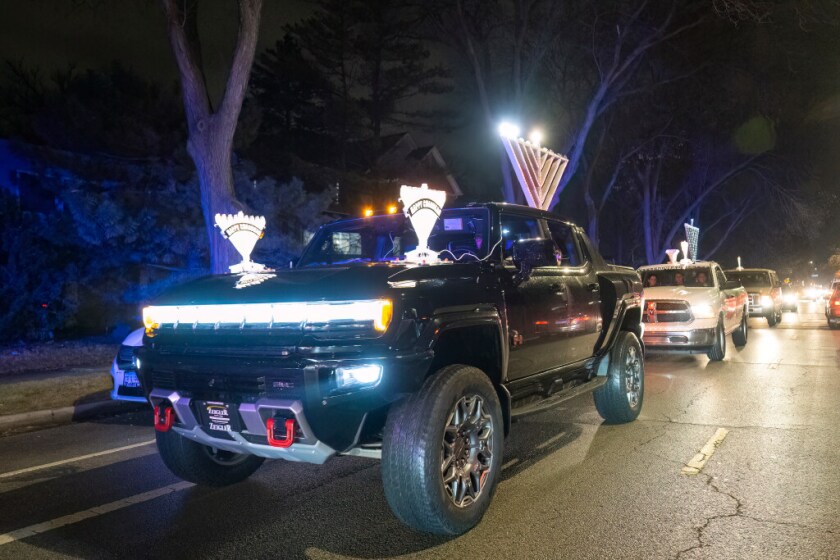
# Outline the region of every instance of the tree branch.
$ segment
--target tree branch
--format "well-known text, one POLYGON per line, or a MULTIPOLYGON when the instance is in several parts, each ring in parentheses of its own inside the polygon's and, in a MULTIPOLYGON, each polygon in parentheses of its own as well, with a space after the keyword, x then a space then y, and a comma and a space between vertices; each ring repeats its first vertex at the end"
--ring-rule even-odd
POLYGON ((166 20, 167 32, 181 77, 181 85, 188 125, 191 132, 197 126, 199 122, 209 117, 211 109, 203 72, 200 63, 200 58, 186 31, 188 18, 196 18, 195 5, 185 0, 161 0, 166 20))
POLYGON ((219 113, 221 119, 234 126, 238 119, 247 89, 250 72, 254 58, 259 29, 262 6, 262 0, 239 0, 239 11, 240 25, 232 63, 219 113))

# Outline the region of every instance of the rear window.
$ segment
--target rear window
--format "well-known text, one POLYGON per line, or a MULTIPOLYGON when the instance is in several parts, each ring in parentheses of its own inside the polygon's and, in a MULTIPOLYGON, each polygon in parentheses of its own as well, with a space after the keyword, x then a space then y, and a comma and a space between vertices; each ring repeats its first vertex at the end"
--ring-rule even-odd
POLYGON ((729 271, 727 274, 727 278, 737 280, 744 286, 749 286, 764 287, 771 286, 771 278, 769 272, 757 272, 735 271, 729 271))
POLYGON ((691 267, 693 268, 678 269, 642 270, 641 273, 644 287, 666 286, 671 287, 677 286, 694 287, 709 287, 713 286, 713 281, 710 268, 706 267, 691 267))

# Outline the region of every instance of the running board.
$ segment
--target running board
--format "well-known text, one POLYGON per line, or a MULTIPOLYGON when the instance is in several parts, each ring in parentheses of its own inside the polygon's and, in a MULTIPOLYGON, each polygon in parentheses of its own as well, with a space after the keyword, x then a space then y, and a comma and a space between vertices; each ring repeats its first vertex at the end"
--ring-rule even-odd
POLYGON ((526 416, 543 412, 550 409, 559 404, 583 394, 593 391, 607 383, 608 376, 598 376, 589 381, 566 390, 562 390, 555 394, 529 405, 512 409, 511 414, 512 419, 516 420, 526 416))

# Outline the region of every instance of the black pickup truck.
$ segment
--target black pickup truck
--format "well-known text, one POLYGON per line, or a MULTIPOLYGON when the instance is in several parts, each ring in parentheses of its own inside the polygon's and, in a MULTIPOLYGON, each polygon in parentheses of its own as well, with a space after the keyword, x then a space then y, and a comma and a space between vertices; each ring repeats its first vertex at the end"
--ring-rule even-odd
POLYGON ((144 310, 145 338, 137 356, 139 378, 154 408, 157 444, 164 463, 179 477, 199 484, 221 486, 244 480, 267 458, 320 464, 336 454, 380 458, 386 498, 397 517, 416 530, 440 534, 461 534, 476 525, 489 505, 501 472, 504 439, 516 417, 540 411, 587 391, 594 391, 595 407, 608 423, 634 421, 642 408, 644 384, 640 279, 633 270, 606 264, 580 228, 547 212, 509 204, 483 204, 444 210, 428 241, 442 262, 421 266, 407 264, 402 257, 418 243, 409 220, 400 214, 341 220, 320 228, 293 269, 256 273, 209 276, 173 289, 144 310))

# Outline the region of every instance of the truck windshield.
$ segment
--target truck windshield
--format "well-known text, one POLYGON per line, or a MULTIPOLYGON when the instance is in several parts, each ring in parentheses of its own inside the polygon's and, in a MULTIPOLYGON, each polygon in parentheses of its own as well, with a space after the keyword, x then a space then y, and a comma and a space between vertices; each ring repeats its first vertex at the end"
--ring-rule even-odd
MULTIPOLYGON (((298 267, 309 267, 339 265, 355 263, 398 262, 404 259, 405 253, 416 248, 417 238, 409 220, 402 213, 341 221, 322 227, 310 242, 298 263, 298 267)), ((489 212, 484 208, 445 209, 433 229, 428 242, 429 248, 440 253, 440 260, 464 262, 477 261, 487 255, 489 235, 489 212)))
POLYGON ((643 270, 641 271, 643 283, 646 288, 650 288, 660 286, 674 287, 674 286, 697 287, 710 287, 714 285, 709 267, 692 267, 683 269, 665 269, 643 270))
POLYGON ((764 287, 771 286, 770 274, 766 272, 729 271, 727 273, 727 278, 737 280, 741 282, 742 286, 747 286, 764 287))

